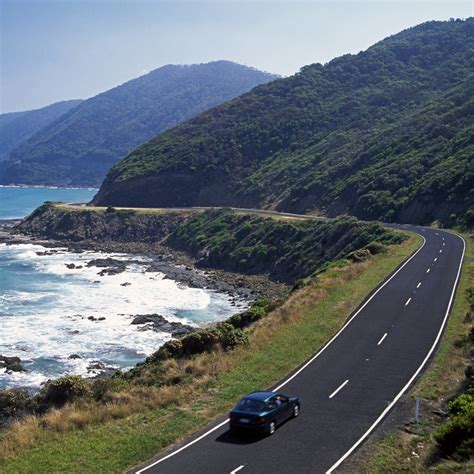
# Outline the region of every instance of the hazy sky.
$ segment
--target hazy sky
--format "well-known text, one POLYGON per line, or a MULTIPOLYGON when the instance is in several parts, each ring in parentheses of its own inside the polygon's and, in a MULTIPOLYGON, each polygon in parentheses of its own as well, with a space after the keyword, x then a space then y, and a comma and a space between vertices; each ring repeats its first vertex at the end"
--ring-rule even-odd
POLYGON ((324 63, 344 53, 355 53, 393 33, 431 19, 465 18, 473 15, 473 1, 403 1, 375 0, 371 2, 357 1, 293 1, 241 1, 78 0, 0 0, 1 30, 0 111, 5 112, 37 108, 59 100, 89 97, 165 64, 199 63, 219 59, 227 59, 284 75, 294 74, 301 66, 315 62, 324 63))

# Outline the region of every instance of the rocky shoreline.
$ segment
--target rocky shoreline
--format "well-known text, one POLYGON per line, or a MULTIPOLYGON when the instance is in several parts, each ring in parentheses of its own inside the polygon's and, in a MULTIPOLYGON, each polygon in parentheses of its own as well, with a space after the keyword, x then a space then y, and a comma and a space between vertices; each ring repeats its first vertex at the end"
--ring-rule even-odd
MULTIPOLYGON (((0 242, 7 245, 22 244, 35 244, 45 248, 36 252, 40 255, 52 255, 66 250, 75 253, 80 253, 88 251, 108 253, 125 253, 127 257, 118 259, 107 256, 93 259, 85 263, 64 263, 69 270, 79 269, 84 266, 96 268, 98 280, 109 275, 115 275, 125 272, 128 265, 141 264, 147 272, 164 274, 166 278, 175 281, 179 284, 187 287, 213 290, 227 295, 230 305, 235 307, 236 313, 244 309, 242 301, 250 303, 258 299, 278 300, 285 297, 289 292, 289 286, 274 282, 265 276, 246 275, 215 269, 197 269, 195 260, 184 253, 156 243, 104 242, 87 241, 48 240, 18 233, 16 227, 22 220, 2 220, 0 224, 0 242)), ((199 326, 193 326, 174 321, 170 321, 160 314, 134 314, 129 324, 136 325, 140 331, 152 331, 169 333, 172 338, 179 338, 197 330, 199 326)), ((116 368, 108 366, 99 361, 94 361, 87 369, 91 378, 110 378, 117 372, 116 368)), ((7 371, 24 371, 21 360, 17 357, 2 357, 0 359, 0 369, 7 371)), ((74 317, 90 320, 93 324, 100 324, 106 317, 97 317, 79 314, 74 317)), ((71 359, 81 358, 80 354, 70 354, 71 359)), ((130 286, 130 282, 124 281, 121 286, 130 286)))
POLYGON ((248 275, 211 268, 201 269, 196 268, 196 260, 185 253, 157 243, 104 241, 83 240, 79 242, 67 240, 47 240, 23 234, 17 232, 16 227, 22 220, 2 220, 0 224, 0 242, 8 245, 17 244, 35 244, 50 249, 44 252, 55 252, 59 248, 66 249, 71 252, 78 253, 89 251, 108 253, 122 253, 130 255, 130 260, 99 259, 89 262, 88 266, 102 267, 103 275, 110 274, 117 274, 125 270, 127 263, 134 263, 134 257, 145 257, 150 260, 147 264, 146 271, 163 273, 165 277, 192 288, 210 289, 228 294, 230 298, 238 297, 253 300, 260 298, 275 300, 283 298, 288 295, 290 288, 287 284, 274 282, 264 275, 248 275))

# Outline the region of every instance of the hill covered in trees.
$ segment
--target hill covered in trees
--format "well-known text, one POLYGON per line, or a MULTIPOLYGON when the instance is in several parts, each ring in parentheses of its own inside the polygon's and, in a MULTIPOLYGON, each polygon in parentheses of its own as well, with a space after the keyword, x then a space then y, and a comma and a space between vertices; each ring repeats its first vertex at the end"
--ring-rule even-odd
POLYGON ((314 210, 330 216, 347 213, 366 219, 428 223, 438 219, 445 224, 472 225, 474 220, 473 64, 474 22, 472 18, 464 21, 428 22, 385 39, 357 55, 344 55, 324 65, 314 64, 305 67, 296 75, 260 86, 241 97, 226 103, 162 134, 138 148, 111 170, 94 201, 98 204, 136 206, 169 206, 224 205, 272 208, 285 211, 304 212, 314 210))
POLYGON ((82 100, 71 100, 58 102, 42 108, 33 110, 1 114, 0 117, 0 161, 4 161, 8 159, 11 151, 21 143, 29 138, 41 129, 80 103, 82 100))
POLYGON ((227 61, 217 61, 212 63, 183 66, 167 65, 87 100, 37 133, 11 153, 11 163, 4 172, 0 182, 9 183, 72 185, 99 185, 112 165, 136 147, 161 132, 231 98, 248 91, 257 85, 273 80, 276 76, 227 61))

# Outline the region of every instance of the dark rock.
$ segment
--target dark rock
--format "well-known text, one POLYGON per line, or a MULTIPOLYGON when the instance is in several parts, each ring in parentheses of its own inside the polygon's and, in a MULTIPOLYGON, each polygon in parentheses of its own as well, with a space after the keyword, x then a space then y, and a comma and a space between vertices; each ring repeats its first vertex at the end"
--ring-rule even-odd
POLYGON ((93 379, 108 379, 115 375, 118 371, 116 368, 108 366, 100 361, 92 361, 87 368, 88 373, 97 373, 93 379))
POLYGON ((102 321, 106 319, 105 317, 100 317, 96 320, 101 321, 102 321))
POLYGON ((9 357, 1 355, 0 356, 0 368, 4 368, 8 371, 19 372, 26 372, 26 369, 21 365, 21 361, 19 357, 9 357))
POLYGON ((91 260, 87 263, 87 267, 94 267, 104 268, 98 274, 99 276, 114 275, 122 273, 126 270, 127 262, 122 261, 111 258, 99 258, 91 260))
POLYGON ((99 272, 98 273, 99 276, 105 276, 110 275, 108 276, 116 275, 122 273, 125 269, 126 268, 121 269, 123 268, 114 267, 116 268, 108 268, 104 269, 99 272))
POLYGON ((194 327, 177 322, 171 322, 166 320, 166 318, 161 315, 157 314, 152 314, 150 315, 139 315, 135 316, 131 324, 136 325, 141 325, 146 324, 147 326, 143 328, 144 330, 148 329, 157 331, 162 332, 170 333, 174 337, 179 337, 190 333, 196 330, 194 327))
POLYGON ((68 269, 75 269, 76 267, 77 266, 73 263, 68 263, 70 264, 65 264, 68 269))
POLYGON ((121 284, 121 286, 126 287, 131 285, 131 283, 127 282, 125 282, 121 284))
POLYGON ((82 357, 80 355, 76 354, 72 354, 67 358, 70 359, 82 359, 82 357))
POLYGON ((123 264, 121 263, 123 262, 114 259, 112 258, 97 258, 99 259, 94 259, 90 261, 87 263, 87 267, 93 267, 91 266, 100 267, 110 267, 123 264))
POLYGON ((103 362, 99 361, 93 361, 88 365, 87 370, 89 372, 99 370, 103 370, 107 368, 107 367, 103 362))

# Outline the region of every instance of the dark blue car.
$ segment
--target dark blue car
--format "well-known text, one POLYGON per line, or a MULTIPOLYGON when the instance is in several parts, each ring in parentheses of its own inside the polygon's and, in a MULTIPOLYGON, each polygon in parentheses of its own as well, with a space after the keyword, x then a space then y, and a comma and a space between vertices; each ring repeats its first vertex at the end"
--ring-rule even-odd
POLYGON ((271 435, 275 432, 277 426, 288 419, 299 415, 300 407, 300 403, 298 397, 288 397, 276 392, 265 391, 267 392, 252 392, 240 400, 230 413, 230 426, 232 430, 250 430, 271 435))

